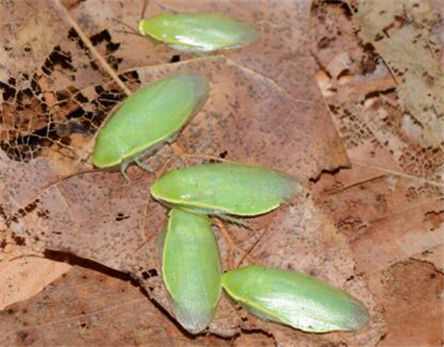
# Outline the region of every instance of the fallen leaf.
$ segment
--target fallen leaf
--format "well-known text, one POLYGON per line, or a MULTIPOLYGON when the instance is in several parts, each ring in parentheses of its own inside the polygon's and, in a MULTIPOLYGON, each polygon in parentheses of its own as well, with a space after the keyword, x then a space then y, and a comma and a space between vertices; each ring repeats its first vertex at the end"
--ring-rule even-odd
POLYGON ((185 335, 180 329, 155 307, 141 291, 130 282, 129 278, 115 272, 101 269, 96 265, 83 261, 82 266, 92 265, 96 270, 76 266, 42 291, 39 295, 29 300, 14 304, 1 311, 0 342, 2 346, 10 345, 19 346, 66 345, 73 346, 86 345, 111 346, 163 346, 167 345, 194 346, 228 346, 230 342, 213 336, 197 337, 192 338, 185 335))
POLYGON ((71 269, 70 265, 43 258, 33 257, 24 257, 9 261, 0 262, 0 271, 2 278, 0 285, 0 310, 13 303, 25 300, 37 294, 47 285, 71 269))
MULTIPOLYGON (((426 105, 431 101, 420 94, 431 90, 439 102, 443 101, 440 84, 424 86, 425 72, 439 68, 439 63, 428 48, 421 44, 431 39, 430 33, 440 26, 426 1, 415 5, 414 1, 378 2, 357 1, 354 7, 344 4, 329 5, 320 3, 314 10, 314 25, 318 42, 331 35, 332 27, 342 32, 329 44, 318 45, 320 71, 317 76, 335 123, 347 149, 352 169, 344 169, 324 175, 313 187, 315 199, 334 220, 339 231, 348 237, 356 263, 356 271, 367 283, 384 308, 384 316, 388 329, 378 345, 414 345, 435 346, 442 341, 442 308, 442 296, 436 294, 442 286, 442 251, 444 230, 441 215, 444 205, 444 184, 442 178, 444 159, 442 146, 434 133, 440 131, 440 125, 433 121, 426 105), (406 88, 422 89, 407 101, 406 88), (347 52, 349 65, 340 66, 341 58, 347 52), (430 315, 436 324, 421 324, 430 315), (437 282, 428 280, 426 272, 437 278, 437 282), (344 44, 345 52, 338 50, 344 44), (360 29, 357 37, 356 27, 360 29)), ((442 71, 435 76, 439 82, 442 71)))
POLYGON ((439 346, 442 342, 442 323, 444 319, 442 307, 443 277, 442 272, 438 272, 432 264, 419 261, 410 260, 401 262, 389 267, 372 278, 369 284, 373 292, 382 299, 382 303, 387 310, 386 319, 388 326, 388 333, 378 345, 382 346, 408 345, 413 346, 439 346))

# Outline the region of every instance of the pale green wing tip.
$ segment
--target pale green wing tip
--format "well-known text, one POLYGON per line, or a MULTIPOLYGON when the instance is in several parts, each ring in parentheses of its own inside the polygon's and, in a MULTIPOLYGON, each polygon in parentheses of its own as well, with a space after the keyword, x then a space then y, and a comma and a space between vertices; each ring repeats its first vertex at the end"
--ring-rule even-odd
POLYGON ((295 325, 291 320, 285 323, 293 327, 307 332, 320 333, 325 333, 337 331, 355 331, 363 328, 369 324, 371 318, 367 310, 363 304, 353 298, 349 298, 351 299, 349 310, 344 310, 340 317, 337 316, 333 319, 329 319, 321 316, 317 317, 310 317, 311 323, 309 324, 299 325, 300 321, 297 321, 295 325))
POLYGON ((366 307, 360 302, 356 301, 353 299, 354 300, 352 309, 350 313, 349 319, 344 328, 346 330, 356 330, 361 329, 368 325, 370 323, 371 317, 366 307))
POLYGON ((207 328, 211 321, 213 317, 215 310, 213 309, 204 310, 194 309, 174 305, 173 309, 174 315, 177 320, 183 328, 192 334, 198 334, 202 332, 207 328))
POLYGON ((303 188, 302 184, 296 179, 297 178, 291 177, 291 181, 290 183, 291 187, 290 189, 291 193, 290 194, 290 198, 291 198, 298 195, 302 193, 303 189, 303 188))
POLYGON ((199 72, 191 70, 186 70, 181 72, 176 73, 170 76, 170 79, 178 83, 177 85, 181 85, 184 89, 188 90, 192 90, 194 101, 194 108, 190 115, 191 116, 195 115, 200 108, 205 102, 209 94, 209 87, 210 83, 207 76, 199 72))
POLYGON ((250 25, 247 24, 247 27, 244 32, 243 37, 243 41, 242 45, 249 45, 255 42, 260 38, 260 34, 258 30, 254 27, 250 25))
POLYGON ((209 79, 204 75, 200 73, 196 72, 188 71, 190 72, 184 71, 186 72, 182 72, 182 76, 186 78, 188 82, 191 82, 194 88, 194 91, 196 95, 196 98, 201 98, 205 99, 208 95, 209 89, 209 79))

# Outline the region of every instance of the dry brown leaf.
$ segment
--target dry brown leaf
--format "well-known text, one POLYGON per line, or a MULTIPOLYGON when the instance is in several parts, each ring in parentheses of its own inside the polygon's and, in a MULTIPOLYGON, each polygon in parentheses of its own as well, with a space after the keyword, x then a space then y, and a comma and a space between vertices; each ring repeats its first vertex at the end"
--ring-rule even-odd
MULTIPOLYGON (((442 229, 440 213, 444 208, 443 199, 444 182, 439 179, 444 162, 444 153, 440 147, 430 147, 427 139, 420 137, 410 137, 412 128, 405 125, 411 117, 406 113, 410 111, 402 102, 397 104, 398 86, 386 89, 389 72, 379 59, 371 75, 364 70, 353 75, 351 80, 340 86, 336 78, 327 83, 338 86, 337 92, 327 100, 345 144, 354 169, 350 172, 344 172, 326 180, 328 188, 321 185, 317 188, 323 194, 328 193, 327 200, 335 200, 334 215, 337 222, 347 223, 347 214, 353 216, 355 227, 367 229, 374 223, 376 233, 382 235, 385 228, 392 230, 394 239, 399 239, 399 252, 388 252, 387 257, 391 257, 391 262, 395 262, 441 244, 442 229), (384 228, 379 223, 385 222, 400 225, 401 219, 412 229, 403 229, 399 235, 388 225, 384 228), (364 94, 355 92, 370 87, 364 94), (430 227, 429 218, 433 219, 434 227, 430 227), (371 83, 377 79, 382 83, 371 83), (422 231, 414 230, 424 226, 422 231), (415 240, 415 245, 410 244, 415 240)), ((383 252, 373 246, 373 252, 358 253, 358 256, 373 259, 373 264, 369 264, 369 268, 376 270, 374 262, 380 262, 380 266, 387 266, 390 262, 384 265, 383 252)), ((353 56, 364 57, 366 53, 354 54, 355 50, 351 50, 355 63, 347 70, 356 71, 364 68, 361 61, 353 56)), ((328 51, 334 53, 334 48, 321 53, 319 57, 333 61, 328 51)), ((371 24, 374 31, 380 22, 374 20, 371 24)), ((354 36, 349 23, 347 35, 354 36)), ((400 10, 397 3, 391 10, 400 10)), ((410 26, 415 27, 413 22, 402 27, 410 26)), ((353 235, 353 239, 358 239, 361 235, 353 235)), ((355 49, 360 43, 355 39, 355 49)), ((406 82, 411 83, 406 75, 406 82)), ((395 15, 390 12, 394 21, 395 15)), ((345 41, 350 42, 349 36, 345 41)), ((402 9, 408 11, 407 6, 402 9)), ((392 31, 397 31, 395 26, 392 31)), ((413 61, 418 61, 412 56, 413 61)))
POLYGON ((442 304, 442 295, 444 287, 443 273, 436 271, 435 267, 429 263, 411 260, 395 264, 371 278, 370 286, 375 294, 382 299, 382 303, 387 310, 386 318, 388 333, 378 346, 384 347, 389 346, 442 346, 442 323, 444 319, 442 304))
MULTIPOLYGON (((15 304, 0 313, 0 345, 5 346, 174 346, 228 346, 231 342, 212 336, 189 338, 150 302, 143 293, 121 274, 106 269, 104 274, 93 270, 74 266, 71 270, 46 288, 38 295, 30 300, 15 304)), ((82 266, 87 266, 88 262, 83 262, 82 266)))
POLYGON ((15 302, 25 300, 40 292, 44 287, 68 271, 71 267, 69 264, 58 262, 43 258, 33 257, 18 258, 10 261, 0 262, 0 271, 2 279, 0 283, 0 311, 15 302))
MULTIPOLYGON (((405 0, 394 2, 380 2, 375 6, 374 1, 359 1, 354 19, 356 24, 360 30, 359 35, 365 43, 371 43, 389 66, 397 80, 398 84, 396 88, 399 103, 405 113, 402 122, 402 130, 411 138, 427 147, 436 148, 443 152, 444 130, 444 75, 436 58, 435 50, 440 50, 430 40, 430 33, 434 23, 438 22, 438 14, 432 12, 429 3, 425 1, 419 3, 412 0, 405 0)), ((442 165, 436 168, 436 176, 428 178, 443 181, 442 165)))
MULTIPOLYGON (((431 19, 436 17, 427 7, 427 2, 400 1, 396 2, 376 2, 358 1, 353 8, 347 5, 319 3, 314 9, 313 29, 316 27, 317 53, 320 70, 317 77, 351 161, 351 169, 323 176, 313 189, 327 214, 331 215, 340 231, 348 237, 356 262, 356 270, 369 284, 372 291, 384 307, 384 316, 387 323, 387 333, 379 344, 383 346, 437 346, 443 339, 442 326, 443 320, 442 299, 442 280, 444 225, 442 215, 444 208, 444 183, 442 179, 444 156, 442 146, 433 133, 442 131, 441 126, 429 118, 431 108, 423 107, 430 99, 421 97, 423 91, 430 91, 438 103, 442 102, 442 89, 439 82, 433 86, 424 87, 422 72, 434 70, 438 82, 442 75, 438 62, 425 45, 418 47, 415 37, 427 43, 430 34, 439 24, 435 21, 420 21, 419 17, 431 19), (407 101, 406 88, 424 88, 407 101), (434 324, 420 323, 430 314, 434 324), (348 55, 348 64, 344 64, 343 54, 348 55), (438 281, 428 279, 425 270, 438 281), (362 29, 358 38, 354 28, 362 29), (403 42, 402 49, 394 49, 403 42), (366 36, 370 32, 379 36, 366 36), (331 35, 335 31, 341 35, 331 35)), ((442 119, 442 112, 438 112, 437 117, 442 119)))

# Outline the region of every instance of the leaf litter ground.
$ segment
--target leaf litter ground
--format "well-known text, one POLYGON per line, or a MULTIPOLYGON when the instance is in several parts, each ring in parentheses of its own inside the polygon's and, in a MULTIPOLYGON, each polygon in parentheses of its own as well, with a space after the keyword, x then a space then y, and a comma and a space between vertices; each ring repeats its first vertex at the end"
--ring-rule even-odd
MULTIPOLYGON (((365 269, 370 259, 365 238, 373 245, 374 233, 367 233, 368 222, 362 219, 345 230, 339 217, 346 213, 356 219, 353 209, 342 210, 336 205, 341 192, 350 193, 349 185, 361 186, 364 178, 372 184, 375 176, 382 176, 378 182, 382 190, 387 182, 398 189, 391 176, 411 179, 414 184, 405 188, 411 193, 439 196, 440 186, 416 179, 414 171, 399 171, 398 166, 391 166, 396 158, 375 143, 374 134, 358 113, 355 117, 365 131, 362 136, 353 135, 353 117, 333 117, 350 156, 353 169, 333 176, 334 186, 323 187, 325 174, 317 184, 313 184, 323 171, 331 172, 351 165, 312 78, 316 66, 308 47, 310 41, 307 33, 310 5, 305 3, 263 1, 252 6, 250 2, 239 3, 199 2, 193 10, 217 10, 256 23, 264 36, 262 43, 221 56, 199 57, 180 54, 181 64, 167 64, 178 53, 143 38, 118 32, 121 27, 111 18, 137 23, 139 4, 129 4, 122 8, 104 6, 100 1, 72 2, 39 1, 33 9, 20 4, 1 12, 13 11, 8 28, 9 49, 2 52, 11 64, 2 69, 3 112, 1 173, 4 193, 1 201, 4 230, 4 261, 28 254, 40 255, 49 249, 93 261, 137 278, 154 304, 166 313, 169 309, 159 275, 158 239, 167 210, 149 198, 148 189, 155 177, 134 167, 130 168, 131 185, 127 185, 119 173, 88 171, 94 133, 115 105, 131 90, 171 72, 192 68, 207 74, 212 80, 211 95, 206 105, 181 134, 174 146, 165 146, 147 160, 158 172, 176 165, 200 162, 194 154, 260 164, 284 170, 298 177, 309 188, 306 194, 293 203, 271 214, 251 220, 252 231, 227 225, 237 248, 231 247, 216 227, 225 270, 237 265, 244 255, 242 250, 252 249, 250 256, 260 263, 303 271, 327 280, 357 296, 369 307, 374 318, 371 327, 358 333, 306 334, 247 316, 223 299, 216 318, 210 327, 210 333, 227 338, 237 337, 243 343, 256 340, 284 345, 323 345, 326 341, 360 345, 374 345, 384 333, 381 309, 367 288, 368 283, 382 300, 391 287, 375 287, 375 279, 407 256, 426 257, 423 250, 439 246, 436 236, 407 252, 403 246, 397 257, 377 257, 385 260, 371 277, 365 269), (42 43, 32 26, 54 32, 50 39, 42 43), (126 85, 124 90, 115 78, 117 74, 126 85), (320 192, 314 201, 308 191, 320 192), (243 338, 238 335, 249 331, 254 332, 243 338), (34 16, 31 22, 26 21, 32 11, 34 16), (110 67, 117 72, 110 75, 110 67)), ((150 2, 149 13, 185 10, 182 3, 150 2)), ((25 344, 28 332, 19 324, 6 341, 25 344)), ((180 339, 168 319, 164 319, 169 334, 162 343, 180 339)), ((369 206, 382 199, 376 192, 360 205, 369 206)), ((72 345, 94 338, 84 335, 72 339, 72 345)), ((47 339, 37 331, 33 341, 38 344, 47 339)), ((29 324, 40 325, 42 316, 37 315, 29 324)), ((384 77, 381 83, 392 88, 391 79, 384 77)), ((405 267, 417 271, 416 263, 406 263, 405 267)), ((65 324, 50 334, 63 334, 65 324)), ((101 323, 93 329, 105 329, 109 325, 101 323)), ((4 319, 18 320, 14 313, 4 319)), ((40 302, 37 296, 28 305, 40 302)), ((64 278, 57 281, 65 289, 64 278)), ((394 237, 403 238, 401 229, 394 237)), ((88 316, 89 309, 77 316, 88 316)), ((138 332, 134 329, 128 335, 136 336, 138 332)), ((367 210, 356 208, 356 214, 367 210)), ((82 282, 73 274, 75 283, 82 282)))

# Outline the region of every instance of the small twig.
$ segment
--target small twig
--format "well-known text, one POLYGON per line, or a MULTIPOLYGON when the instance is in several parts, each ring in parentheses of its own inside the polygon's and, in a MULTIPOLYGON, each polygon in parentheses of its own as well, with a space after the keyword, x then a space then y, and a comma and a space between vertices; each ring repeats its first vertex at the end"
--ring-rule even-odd
POLYGON ((90 169, 83 171, 74 173, 64 177, 56 181, 57 182, 50 183, 45 186, 41 188, 41 190, 45 190, 57 185, 71 178, 85 174, 90 173, 100 172, 103 170, 97 169, 90 169))
POLYGON ((380 56, 381 60, 384 64, 388 70, 394 81, 396 85, 400 85, 400 82, 399 82, 395 73, 389 64, 385 60, 382 56, 380 56))
POLYGON ((58 1, 57 3, 60 9, 60 11, 64 13, 66 18, 68 22, 79 36, 83 42, 85 44, 92 54, 102 67, 122 90, 123 90, 128 97, 133 93, 131 91, 123 82, 118 76, 117 74, 106 61, 100 53, 98 52, 89 39, 77 23, 70 15, 64 7, 58 1))
POLYGON ((144 0, 143 5, 141 11, 140 20, 144 19, 146 11, 148 7, 149 2, 148 0, 144 0))

